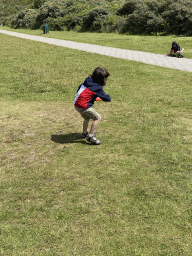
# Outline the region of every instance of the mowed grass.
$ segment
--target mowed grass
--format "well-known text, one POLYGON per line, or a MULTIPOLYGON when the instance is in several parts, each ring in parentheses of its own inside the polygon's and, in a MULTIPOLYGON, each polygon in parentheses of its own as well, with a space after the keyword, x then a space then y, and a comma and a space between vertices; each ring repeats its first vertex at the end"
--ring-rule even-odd
POLYGON ((0 214, 0 254, 5 255, 145 255, 191 255, 192 234, 192 217, 191 213, 192 197, 192 142, 192 107, 192 80, 191 73, 168 69, 120 59, 97 55, 3 35, 0 35, 1 44, 0 51, 1 56, 0 105, 0 153, 1 157, 0 168, 1 181, 0 186, 1 209, 0 214), (78 85, 99 65, 106 67, 111 74, 104 91, 112 97, 111 103, 95 102, 95 108, 103 117, 98 129, 98 137, 103 143, 99 146, 91 146, 80 136, 82 129, 82 119, 72 106, 78 85))
POLYGON ((111 47, 140 51, 147 52, 156 53, 166 55, 169 53, 173 41, 176 41, 184 50, 183 54, 185 58, 192 58, 192 37, 180 36, 173 35, 165 36, 153 36, 133 35, 129 35, 113 33, 92 33, 88 32, 82 33, 78 33, 74 31, 51 31, 47 34, 43 34, 42 30, 15 29, 13 29, 8 27, 0 26, 0 29, 5 30, 34 35, 60 39, 65 40, 80 42, 111 47))

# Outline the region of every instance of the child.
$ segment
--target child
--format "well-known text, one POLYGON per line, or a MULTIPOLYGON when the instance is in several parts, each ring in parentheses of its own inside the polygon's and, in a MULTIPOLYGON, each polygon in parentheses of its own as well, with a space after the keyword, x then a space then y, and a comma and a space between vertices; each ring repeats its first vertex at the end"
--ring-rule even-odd
POLYGON ((83 125, 83 129, 82 138, 87 138, 85 139, 95 145, 98 145, 102 142, 97 139, 96 138, 96 129, 101 119, 101 117, 92 107, 96 98, 98 97, 102 99, 104 101, 111 101, 110 95, 106 95, 104 91, 103 92, 103 87, 105 84, 109 75, 110 75, 106 69, 102 67, 98 67, 93 71, 92 75, 86 78, 83 84, 80 85, 77 91, 77 94, 75 99, 74 102, 75 109, 79 112, 84 119, 83 125), (87 132, 88 126, 90 119, 94 119, 90 130, 90 133, 87 132))
POLYGON ((180 50, 180 45, 178 44, 174 41, 172 44, 172 47, 170 51, 170 55, 176 55, 177 57, 182 56, 181 53, 183 50, 184 49, 180 50))

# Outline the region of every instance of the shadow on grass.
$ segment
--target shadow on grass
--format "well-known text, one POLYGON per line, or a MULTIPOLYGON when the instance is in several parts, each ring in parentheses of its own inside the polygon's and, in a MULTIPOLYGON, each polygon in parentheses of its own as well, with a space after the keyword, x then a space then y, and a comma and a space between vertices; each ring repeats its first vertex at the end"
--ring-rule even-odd
POLYGON ((81 134, 82 133, 72 133, 68 134, 63 134, 55 135, 51 135, 51 140, 56 143, 62 144, 69 143, 78 143, 87 144, 85 139, 82 139, 81 134))

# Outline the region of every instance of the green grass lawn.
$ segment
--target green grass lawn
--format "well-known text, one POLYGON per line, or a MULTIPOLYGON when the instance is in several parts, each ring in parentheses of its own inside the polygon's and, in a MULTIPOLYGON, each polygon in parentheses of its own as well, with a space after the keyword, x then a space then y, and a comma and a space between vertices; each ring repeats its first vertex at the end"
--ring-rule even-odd
MULTIPOLYGON (((0 175, 1 179, 0 186, 0 255, 99 255, 136 255, 140 256, 157 255, 191 255, 192 233, 192 214, 191 210, 192 200, 192 117, 192 80, 191 73, 168 69, 120 59, 92 54, 4 35, 0 34, 1 45, 0 50, 1 75, 0 84, 0 175), (101 146, 91 146, 80 136, 82 129, 82 119, 72 105, 78 85, 99 65, 106 67, 111 74, 104 91, 112 97, 111 103, 95 102, 95 109, 102 115, 102 121, 99 125, 97 135, 102 142, 101 146)), ((113 41, 113 35, 108 34, 109 40, 113 41)), ((110 46, 117 47, 116 43, 110 46)))
POLYGON ((184 48, 183 56, 187 58, 192 58, 192 37, 183 37, 171 35, 169 36, 139 36, 125 35, 114 33, 89 33, 91 32, 83 33, 79 33, 72 31, 51 31, 47 34, 43 34, 42 30, 13 29, 6 27, 0 26, 0 29, 3 29, 11 31, 29 34, 47 37, 60 39, 73 41, 93 44, 124 49, 134 50, 162 54, 166 55, 169 53, 173 40, 180 44, 181 48, 184 48))

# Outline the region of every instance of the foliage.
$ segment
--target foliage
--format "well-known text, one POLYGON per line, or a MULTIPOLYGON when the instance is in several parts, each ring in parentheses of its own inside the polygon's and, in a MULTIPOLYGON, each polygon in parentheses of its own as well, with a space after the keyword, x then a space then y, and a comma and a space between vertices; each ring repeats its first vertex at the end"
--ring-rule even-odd
POLYGON ((32 3, 33 8, 37 9, 40 8, 45 1, 46 0, 33 0, 33 5, 32 3))
POLYGON ((133 3, 134 5, 134 10, 133 7, 131 13, 127 16, 126 22, 124 28, 123 28, 125 32, 128 31, 133 34, 149 34, 155 32, 155 33, 160 32, 162 31, 162 27, 161 24, 163 23, 163 19, 160 14, 159 15, 158 9, 160 5, 158 1, 154 0, 144 4, 141 2, 130 1, 128 2, 129 4, 133 3))
POLYGON ((16 29, 17 28, 26 28, 35 29, 39 27, 39 26, 36 20, 38 15, 38 12, 34 9, 27 9, 23 10, 16 15, 12 16, 11 20, 10 18, 9 18, 4 21, 4 23, 5 25, 10 23, 12 27, 16 29))
POLYGON ((192 7, 191 0, 178 0, 174 2, 170 1, 165 5, 168 5, 167 8, 162 14, 163 19, 168 23, 169 23, 169 28, 168 26, 167 30, 168 33, 173 32, 176 34, 179 34, 192 35, 192 29, 191 31, 192 23, 192 7))
POLYGON ((2 0, 0 2, 0 17, 6 17, 15 14, 19 12, 23 9, 28 8, 32 8, 32 2, 33 0, 2 0))
POLYGON ((177 1, 172 0, 162 1, 152 0, 144 2, 132 0, 127 0, 125 4, 121 8, 117 10, 117 14, 122 16, 127 14, 125 25, 123 28, 123 32, 129 31, 134 34, 146 34, 162 32, 166 34, 172 33, 177 34, 191 35, 192 33, 191 29, 192 25, 192 6, 190 0, 175 0, 177 1))
POLYGON ((95 31, 101 31, 104 22, 107 18, 108 12, 106 9, 102 8, 96 8, 92 10, 91 10, 84 19, 83 21, 83 25, 82 29, 86 31, 88 30, 95 31))
POLYGON ((78 1, 64 0, 56 0, 52 1, 38 0, 33 0, 31 7, 36 10, 35 15, 33 15, 34 21, 31 21, 32 13, 30 10, 31 14, 30 18, 27 12, 22 10, 22 15, 20 11, 14 15, 10 17, 7 16, 0 20, 3 25, 8 25, 14 28, 39 28, 45 23, 49 25, 51 30, 65 30, 78 29, 78 31, 86 30, 97 31, 112 30, 116 29, 115 22, 119 19, 115 13, 122 1, 92 0, 89 1, 85 0, 78 1))
POLYGON ((127 15, 132 14, 135 10, 139 2, 140 4, 141 2, 141 0, 140 1, 136 0, 138 1, 126 1, 126 2, 122 7, 117 10, 117 14, 123 16, 123 15, 127 15))
MULTIPOLYGON (((109 32, 116 31, 120 33, 133 34, 163 34, 192 35, 192 9, 191 0, 149 0, 145 1, 139 0, 128 0, 124 1, 110 0, 83 0, 79 1, 65 0, 25 0, 28 5, 24 6, 24 0, 20 1, 20 5, 10 6, 10 13, 15 15, 9 16, 7 0, 4 0, 0 5, 0 23, 16 28, 21 28, 19 27, 35 29, 40 28, 45 22, 50 26, 50 30, 71 30, 86 31, 109 32), (35 12, 32 11, 33 8, 35 12)), ((19 4, 18 0, 14 0, 14 3, 19 4)))
POLYGON ((155 15, 153 14, 149 20, 148 18, 147 25, 147 34, 154 33, 155 33, 157 36, 158 32, 163 32, 163 27, 162 25, 164 21, 161 15, 159 14, 155 15))

